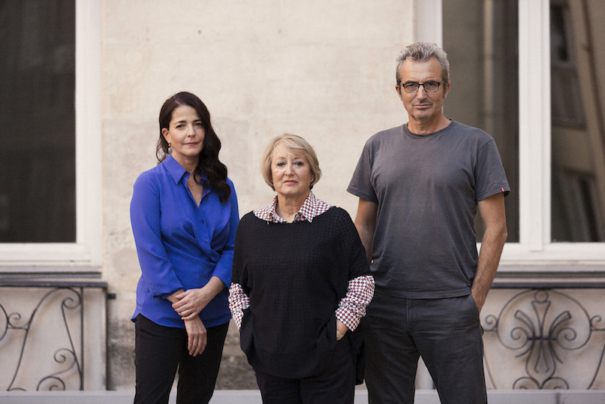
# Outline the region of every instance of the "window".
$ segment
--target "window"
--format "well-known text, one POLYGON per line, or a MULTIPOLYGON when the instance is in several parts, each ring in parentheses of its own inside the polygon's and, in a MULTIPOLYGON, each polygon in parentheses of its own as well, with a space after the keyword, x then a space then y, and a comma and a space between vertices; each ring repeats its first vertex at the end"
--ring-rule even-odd
POLYGON ((0 120, 1 133, 0 168, 0 243, 76 242, 75 172, 75 2, 56 0, 47 2, 10 0, 2 3, 0 14, 0 46, 3 50, 3 56, 0 60, 0 120))
POLYGON ((500 273, 511 273, 531 271, 557 273, 602 271, 605 263, 605 69, 605 36, 600 22, 605 18, 605 3, 591 0, 524 0, 503 2, 492 0, 416 0, 416 39, 442 43, 450 59, 452 75, 452 89, 444 106, 446 116, 484 129, 496 139, 513 192, 506 200, 509 237, 502 259, 500 273))
POLYGON ((551 216, 552 242, 605 242, 605 174, 602 162, 605 158, 605 132, 602 118, 605 89, 602 76, 605 70, 597 61, 605 54, 605 44, 600 41, 602 36, 595 28, 605 16, 605 4, 598 2, 559 0, 550 0, 550 30, 551 94, 551 128, 552 138, 551 195, 552 211, 551 216))
POLYGON ((101 8, 100 1, 72 0, 10 0, 0 3, 0 41, 3 51, 0 69, 3 78, 0 85, 0 121, 2 125, 2 160, 0 196, 0 273, 79 272, 98 272, 101 253, 101 191, 100 60, 100 24, 101 8))

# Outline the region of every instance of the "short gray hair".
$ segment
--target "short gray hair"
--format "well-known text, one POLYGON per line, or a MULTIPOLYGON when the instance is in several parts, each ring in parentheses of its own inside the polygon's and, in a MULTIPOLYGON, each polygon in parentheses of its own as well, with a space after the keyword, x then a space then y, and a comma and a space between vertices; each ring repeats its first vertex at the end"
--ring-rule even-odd
POLYGON ((401 83, 400 71, 403 64, 408 58, 414 61, 426 61, 432 58, 436 58, 442 66, 442 75, 443 81, 448 82, 450 81, 449 74, 449 63, 447 57, 447 55, 444 50, 433 43, 423 42, 417 42, 407 46, 396 59, 397 63, 396 76, 397 84, 401 83))
POLYGON ((272 162, 272 154, 274 150, 279 144, 283 144, 289 152, 299 152, 306 158, 309 164, 312 176, 312 180, 310 185, 311 189, 318 182, 321 177, 322 172, 319 166, 319 162, 316 154, 312 146, 303 138, 297 135, 291 134, 285 134, 272 139, 267 146, 263 155, 261 163, 261 172, 266 183, 275 191, 272 176, 271 164, 272 162))

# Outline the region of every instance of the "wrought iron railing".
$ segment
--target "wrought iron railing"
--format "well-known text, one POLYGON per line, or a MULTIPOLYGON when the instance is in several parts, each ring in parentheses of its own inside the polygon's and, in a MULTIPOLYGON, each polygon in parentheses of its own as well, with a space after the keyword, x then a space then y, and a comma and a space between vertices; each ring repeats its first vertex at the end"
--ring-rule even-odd
POLYGON ((65 390, 84 390, 85 330, 85 289, 90 288, 106 288, 106 282, 37 281, 0 280, 0 288, 6 291, 18 290, 25 293, 11 294, 13 302, 5 301, 7 293, 0 297, 0 358, 4 358, 1 372, 10 379, 8 385, 0 387, 9 391, 20 391, 33 390, 42 391, 65 390), (16 305, 22 305, 24 309, 11 309, 16 305), (28 308, 23 305, 23 301, 29 301, 28 308))
POLYGON ((495 289, 524 289, 513 291, 500 307, 498 314, 487 314, 483 319, 487 374, 496 389, 594 389, 596 379, 603 365, 605 350, 605 322, 602 316, 605 306, 600 305, 601 313, 589 312, 582 297, 590 290, 603 292, 605 285, 592 283, 542 284, 514 283, 493 284, 495 289), (580 296, 573 297, 579 290, 583 291, 580 296))

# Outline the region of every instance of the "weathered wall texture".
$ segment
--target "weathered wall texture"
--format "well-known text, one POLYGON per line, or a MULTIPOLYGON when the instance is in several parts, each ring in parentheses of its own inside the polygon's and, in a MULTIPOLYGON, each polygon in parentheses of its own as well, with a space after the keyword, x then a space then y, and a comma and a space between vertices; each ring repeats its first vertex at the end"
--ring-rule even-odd
MULTIPOLYGON (((134 327, 130 320, 134 305, 136 283, 140 273, 129 220, 129 208, 132 186, 139 173, 156 165, 155 146, 158 135, 157 118, 160 106, 170 95, 183 90, 194 92, 208 105, 216 130, 223 143, 221 158, 227 165, 238 194, 241 214, 270 202, 273 193, 264 183, 258 169, 263 148, 269 139, 285 132, 298 134, 310 141, 317 151, 324 176, 314 190, 318 196, 355 214, 357 200, 345 191, 365 140, 375 132, 404 123, 406 116, 394 90, 395 57, 398 51, 412 40, 413 0, 378 0, 370 2, 320 1, 291 2, 280 0, 238 1, 130 1, 106 0, 103 4, 103 90, 104 260, 102 273, 116 299, 108 302, 108 389, 132 389, 134 385, 133 347, 134 327)), ((245 362, 232 329, 226 346, 219 388, 254 388, 250 374, 236 372, 245 362)))

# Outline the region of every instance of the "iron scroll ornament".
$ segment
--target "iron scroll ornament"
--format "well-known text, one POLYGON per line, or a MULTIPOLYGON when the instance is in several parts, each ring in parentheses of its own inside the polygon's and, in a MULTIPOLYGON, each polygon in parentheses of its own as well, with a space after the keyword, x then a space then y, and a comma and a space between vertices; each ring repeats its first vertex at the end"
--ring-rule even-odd
POLYGON ((577 300, 563 292, 547 289, 532 289, 518 293, 506 302, 498 315, 487 315, 484 320, 487 373, 496 388, 513 389, 592 389, 603 362, 605 351, 605 326, 601 315, 590 315, 584 306, 577 300), (522 375, 499 383, 504 378, 495 373, 491 363, 495 361, 493 357, 498 357, 499 369, 523 369, 522 375), (577 366, 571 366, 581 356, 584 368, 591 370, 578 377, 577 366), (512 351, 515 355, 505 353, 512 351))
POLYGON ((35 384, 36 391, 62 391, 67 390, 66 378, 73 378, 75 372, 79 390, 83 390, 83 288, 59 287, 52 289, 43 295, 28 318, 24 318, 21 313, 15 312, 9 314, 0 303, 0 342, 9 336, 22 334, 19 353, 14 373, 6 391, 26 391, 26 388, 21 385, 19 375, 23 368, 24 361, 33 331, 40 332, 36 327, 36 323, 40 321, 40 313, 42 309, 47 310, 58 302, 64 329, 64 346, 55 350, 52 356, 58 370, 40 377, 35 384), (77 317, 80 327, 80 347, 76 350, 76 344, 68 317, 71 313, 77 317))

